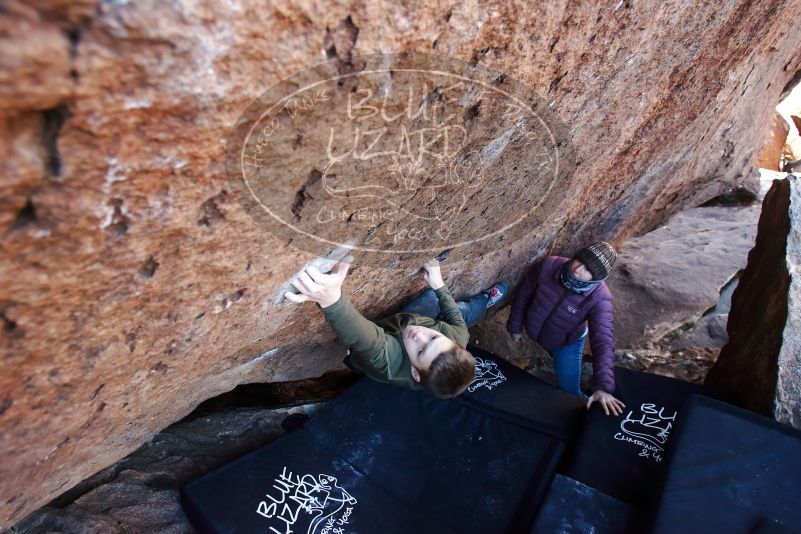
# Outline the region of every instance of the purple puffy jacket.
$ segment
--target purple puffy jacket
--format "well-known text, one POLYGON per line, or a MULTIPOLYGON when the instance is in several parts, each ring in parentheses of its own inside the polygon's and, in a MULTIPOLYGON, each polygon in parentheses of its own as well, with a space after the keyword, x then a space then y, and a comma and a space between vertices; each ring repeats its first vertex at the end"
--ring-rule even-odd
POLYGON ((577 341, 589 326, 590 348, 593 356, 593 390, 601 389, 612 394, 616 388, 613 368, 614 352, 612 296, 605 282, 601 282, 587 294, 577 294, 564 287, 560 280, 560 270, 571 258, 550 255, 532 268, 526 275, 512 305, 506 329, 512 334, 520 334, 524 325, 527 335, 547 350, 557 349, 577 341))

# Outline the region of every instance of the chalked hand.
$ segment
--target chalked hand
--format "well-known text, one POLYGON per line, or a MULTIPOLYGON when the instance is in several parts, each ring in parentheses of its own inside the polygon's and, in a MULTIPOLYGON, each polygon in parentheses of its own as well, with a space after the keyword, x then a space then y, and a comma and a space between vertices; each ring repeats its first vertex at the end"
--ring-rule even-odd
POLYGON ((435 290, 445 285, 441 275, 440 262, 436 259, 432 259, 424 264, 421 269, 423 271, 423 276, 429 287, 435 290))
POLYGON ((336 264, 329 273, 323 273, 313 266, 308 266, 289 282, 300 293, 285 292, 284 297, 295 303, 310 301, 319 304, 321 308, 326 308, 336 303, 341 298, 341 286, 347 274, 353 260, 353 256, 348 256, 336 264))

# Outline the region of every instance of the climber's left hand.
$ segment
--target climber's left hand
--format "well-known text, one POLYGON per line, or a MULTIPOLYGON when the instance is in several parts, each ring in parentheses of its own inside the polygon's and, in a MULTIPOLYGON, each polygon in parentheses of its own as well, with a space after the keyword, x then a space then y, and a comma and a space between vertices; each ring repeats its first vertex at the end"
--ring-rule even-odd
POLYGON ((429 287, 435 290, 444 286, 444 283, 441 272, 440 264, 437 259, 432 259, 424 264, 421 268, 425 280, 429 287))

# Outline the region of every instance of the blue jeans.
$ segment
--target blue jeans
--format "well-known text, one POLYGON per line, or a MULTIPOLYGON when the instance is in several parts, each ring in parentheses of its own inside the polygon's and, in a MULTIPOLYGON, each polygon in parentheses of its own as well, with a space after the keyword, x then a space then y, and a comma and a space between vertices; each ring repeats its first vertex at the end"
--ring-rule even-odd
POLYGON ((557 386, 563 390, 578 396, 586 400, 588 397, 580 390, 583 348, 587 335, 587 331, 575 342, 566 346, 548 351, 553 359, 555 370, 557 386))
MULTIPOLYGON (((402 313, 414 313, 428 317, 437 320, 442 320, 438 299, 434 290, 430 288, 425 290, 401 310, 402 313)), ((482 292, 477 294, 466 300, 456 302, 468 327, 473 326, 482 320, 486 315, 487 310, 486 306, 489 298, 487 294, 482 292)))

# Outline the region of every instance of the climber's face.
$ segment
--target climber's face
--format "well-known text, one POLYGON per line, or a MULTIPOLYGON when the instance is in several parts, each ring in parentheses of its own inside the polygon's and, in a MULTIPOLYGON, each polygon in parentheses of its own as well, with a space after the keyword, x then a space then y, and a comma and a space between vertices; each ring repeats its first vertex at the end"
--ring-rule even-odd
POLYGON ((428 371, 433 360, 442 352, 452 348, 454 342, 439 332, 430 328, 414 325, 409 325, 402 330, 402 342, 412 366, 412 373, 415 380, 419 381, 419 375, 418 370, 423 372, 428 371))
POLYGON ((590 272, 583 263, 579 261, 574 259, 572 261, 570 269, 573 276, 578 279, 584 281, 591 281, 593 278, 590 272))

